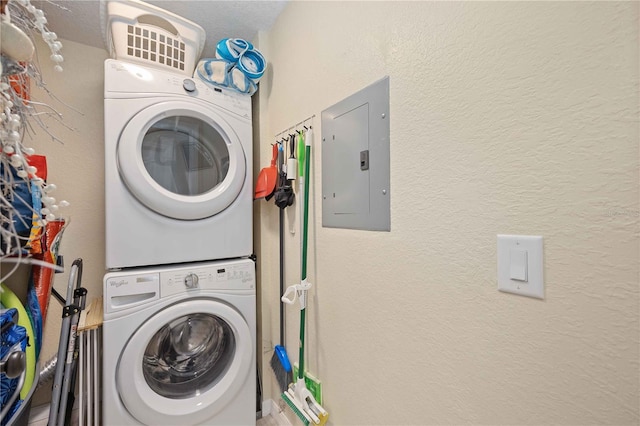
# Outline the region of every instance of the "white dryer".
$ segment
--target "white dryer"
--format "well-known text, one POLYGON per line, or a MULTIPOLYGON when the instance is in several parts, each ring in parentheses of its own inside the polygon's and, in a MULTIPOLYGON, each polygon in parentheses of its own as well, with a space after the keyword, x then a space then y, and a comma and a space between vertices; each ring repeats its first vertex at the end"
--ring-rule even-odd
POLYGON ((252 203, 253 199, 251 98, 231 91, 209 87, 197 79, 192 79, 166 71, 109 59, 105 63, 105 168, 106 266, 110 269, 242 257, 252 255, 252 203))
POLYGON ((172 267, 140 268, 133 271, 108 273, 104 279, 103 372, 103 425, 256 425, 256 318, 255 265, 249 258, 237 260, 199 263, 172 267))

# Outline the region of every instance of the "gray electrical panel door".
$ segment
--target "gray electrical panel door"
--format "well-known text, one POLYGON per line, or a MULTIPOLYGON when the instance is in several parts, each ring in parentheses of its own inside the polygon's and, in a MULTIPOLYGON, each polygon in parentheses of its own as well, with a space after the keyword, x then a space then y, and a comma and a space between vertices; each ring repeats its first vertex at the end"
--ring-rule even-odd
POLYGON ((322 222, 324 227, 346 228, 367 230, 390 231, 390 174, 389 143, 390 137, 389 114, 389 78, 386 77, 343 100, 322 112, 322 222))

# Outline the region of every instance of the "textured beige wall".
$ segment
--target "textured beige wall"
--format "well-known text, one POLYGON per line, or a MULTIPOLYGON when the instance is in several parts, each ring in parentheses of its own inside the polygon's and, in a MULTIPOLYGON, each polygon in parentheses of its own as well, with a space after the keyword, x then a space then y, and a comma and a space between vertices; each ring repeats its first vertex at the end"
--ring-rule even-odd
MULTIPOLYGON (((639 424, 639 308, 638 9, 638 3, 377 3, 293 2, 260 45, 272 67, 261 83, 260 167, 267 165, 273 134, 314 113, 316 130, 320 131, 320 111, 385 75, 391 76, 391 233, 323 229, 321 225, 321 161, 318 147, 314 165, 310 276, 315 286, 309 309, 309 369, 322 379, 332 424, 639 424), (546 301, 498 293, 495 282, 495 235, 501 232, 544 235, 546 301)), ((73 203, 64 211, 72 220, 60 247, 69 265, 76 256, 86 260, 83 281, 91 299, 100 295, 104 265, 102 69, 106 51, 65 41, 65 73, 50 72, 45 49, 40 64, 49 89, 80 113, 34 93, 38 99, 55 105, 73 131, 48 122, 64 145, 53 142, 38 127, 34 148, 48 157, 50 180, 60 186, 55 196, 73 203)), ((278 338, 278 209, 262 201, 258 211, 262 297, 264 384, 267 398, 278 399, 267 361, 278 338)), ((287 285, 298 280, 298 239, 295 209, 287 210, 287 285)), ((52 300, 43 360, 56 352, 60 311, 52 300)), ((298 312, 288 308, 288 354, 296 360, 298 312)), ((56 277, 56 289, 65 289, 69 269, 56 277)))
MULTIPOLYGON (((314 285, 308 313, 308 369, 322 379, 331 424, 639 424, 639 258, 638 3, 509 2, 292 2, 266 37, 270 71, 259 89, 262 103, 260 152, 261 166, 267 165, 274 134, 314 113, 316 130, 320 131, 320 111, 384 76, 391 76, 391 233, 321 228, 321 144, 317 136, 313 167, 309 278, 314 285), (500 233, 543 235, 544 243, 546 299, 542 301, 496 291, 496 235, 500 233)), ((266 366, 278 337, 278 282, 277 207, 262 201, 260 217, 262 296, 270 308, 263 309, 263 359, 266 366)), ((287 232, 287 284, 299 279, 298 235, 287 232)), ((288 355, 297 360, 298 311, 288 308, 288 355)), ((266 368, 264 397, 279 400, 274 379, 266 368)), ((287 228, 297 228, 295 208, 288 210, 287 228)))
MULTIPOLYGON (((87 305, 95 298, 102 296, 102 278, 105 272, 104 257, 104 169, 103 82, 104 78, 103 63, 107 56, 107 51, 63 40, 64 71, 60 73, 54 71, 50 61, 48 47, 40 41, 37 46, 40 68, 46 87, 56 98, 37 88, 32 88, 32 98, 51 106, 62 115, 62 123, 50 116, 43 118, 49 132, 61 141, 54 141, 38 124, 33 124, 32 142, 24 142, 34 148, 38 154, 47 155, 48 181, 56 184, 58 188, 52 195, 58 200, 67 200, 71 205, 59 211, 69 222, 63 236, 60 251, 65 260, 65 272, 55 275, 54 287, 65 297, 72 261, 77 258, 83 258, 82 286, 88 290, 87 305)), ((40 361, 44 363, 57 353, 62 309, 61 304, 51 297, 45 328, 45 336, 40 361)), ((50 389, 49 385, 40 389, 34 401, 35 406, 47 400, 50 389)), ((48 111, 41 106, 40 111, 48 111)))

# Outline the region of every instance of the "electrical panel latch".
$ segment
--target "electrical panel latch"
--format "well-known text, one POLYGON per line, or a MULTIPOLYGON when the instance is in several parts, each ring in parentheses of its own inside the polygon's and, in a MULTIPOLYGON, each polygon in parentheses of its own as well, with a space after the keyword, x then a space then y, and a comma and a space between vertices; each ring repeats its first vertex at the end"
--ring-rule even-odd
POLYGON ((363 172, 364 171, 369 169, 369 150, 365 150, 360 152, 360 168, 363 172))

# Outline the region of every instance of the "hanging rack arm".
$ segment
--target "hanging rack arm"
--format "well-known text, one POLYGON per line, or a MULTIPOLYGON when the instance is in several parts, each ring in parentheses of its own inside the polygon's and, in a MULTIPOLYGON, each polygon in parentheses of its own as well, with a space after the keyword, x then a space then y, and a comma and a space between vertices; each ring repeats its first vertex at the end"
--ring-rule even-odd
POLYGON ((316 115, 314 114, 310 116, 290 127, 276 134, 275 137, 276 137, 293 129, 295 129, 300 125, 305 123, 308 121, 312 120, 316 115))

